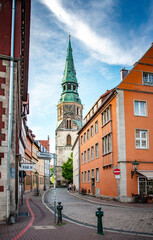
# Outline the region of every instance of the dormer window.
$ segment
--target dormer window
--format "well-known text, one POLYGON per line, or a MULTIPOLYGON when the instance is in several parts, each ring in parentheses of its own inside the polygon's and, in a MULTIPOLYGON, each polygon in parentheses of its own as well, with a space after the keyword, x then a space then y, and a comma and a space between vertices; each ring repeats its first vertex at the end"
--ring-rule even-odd
POLYGON ((143 84, 146 85, 152 85, 153 87, 153 73, 143 73, 143 84))

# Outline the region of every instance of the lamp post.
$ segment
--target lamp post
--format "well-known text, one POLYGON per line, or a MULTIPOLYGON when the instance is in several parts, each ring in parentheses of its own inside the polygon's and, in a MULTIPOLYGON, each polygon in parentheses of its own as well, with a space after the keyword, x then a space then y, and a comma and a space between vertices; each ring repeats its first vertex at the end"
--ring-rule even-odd
POLYGON ((139 162, 136 160, 132 163, 134 171, 131 170, 131 178, 133 178, 133 176, 136 172, 138 168, 139 162))
POLYGON ((38 175, 39 173, 37 171, 34 173, 36 177, 36 196, 39 196, 38 183, 38 175))

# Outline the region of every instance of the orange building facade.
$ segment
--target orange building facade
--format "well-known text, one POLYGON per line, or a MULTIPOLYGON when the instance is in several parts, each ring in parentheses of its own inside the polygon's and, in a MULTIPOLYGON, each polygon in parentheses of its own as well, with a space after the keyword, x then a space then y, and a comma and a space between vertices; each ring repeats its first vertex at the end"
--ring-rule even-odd
POLYGON ((93 106, 85 117, 85 123, 79 132, 80 162, 80 191, 90 194, 107 198, 118 198, 117 187, 117 180, 113 172, 115 168, 119 168, 121 172, 119 180, 119 200, 127 202, 132 200, 133 194, 153 195, 153 129, 152 125, 153 121, 153 113, 152 109, 153 99, 153 45, 140 60, 136 63, 131 71, 128 71, 124 69, 121 70, 122 81, 118 86, 102 95, 93 106))

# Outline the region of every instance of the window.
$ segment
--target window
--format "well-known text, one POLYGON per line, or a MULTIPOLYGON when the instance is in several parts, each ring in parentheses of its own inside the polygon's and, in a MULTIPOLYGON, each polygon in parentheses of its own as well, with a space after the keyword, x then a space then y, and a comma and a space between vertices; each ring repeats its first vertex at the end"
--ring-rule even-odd
POLYGON ((99 132, 98 131, 98 121, 96 121, 95 124, 95 133, 99 132))
POLYGON ((87 172, 85 170, 84 178, 84 182, 88 181, 87 180, 87 172))
POLYGON ((71 136, 69 134, 67 137, 67 145, 71 145, 71 136))
POLYGON ((139 101, 135 100, 134 103, 134 115, 139 116, 146 116, 146 102, 144 101, 139 101))
POLYGON ((93 131, 93 124, 91 127, 91 137, 92 137, 94 132, 93 131))
POLYGON ((64 92, 66 88, 64 84, 63 88, 64 92))
POLYGON ((99 182, 99 168, 96 168, 96 182, 99 182))
POLYGON ((83 145, 83 136, 81 136, 81 145, 83 145))
POLYGON ((149 180, 145 178, 139 178, 139 194, 153 194, 153 181, 151 180, 149 180))
POLYGON ((97 142, 95 145, 95 157, 98 158, 99 156, 99 144, 97 142))
POLYGON ((112 143, 111 134, 110 134, 106 135, 106 136, 102 138, 102 154, 104 155, 110 153, 112 148, 112 143))
POLYGON ((95 159, 94 158, 94 146, 92 146, 91 149, 91 160, 95 159))
POLYGON ((84 133, 84 144, 86 141, 86 133, 84 133))
POLYGON ((83 171, 81 174, 81 180, 83 183, 83 171))
POLYGON ((84 163, 86 163, 86 151, 84 151, 84 163))
POLYGON ((88 170, 88 182, 90 182, 90 170, 88 170))
POLYGON ((143 84, 146 85, 153 85, 153 73, 143 73, 143 84))
POLYGON ((77 89, 76 88, 73 84, 73 90, 77 89))
POLYGON ((102 114, 102 126, 109 122, 111 120, 111 116, 110 111, 111 107, 110 106, 107 108, 106 109, 102 114))
POLYGON ((81 153, 81 164, 83 164, 83 153, 81 153))
POLYGON ((87 140, 89 140, 89 128, 87 131, 87 140))
POLYGON ((71 86, 72 85, 68 84, 67 89, 70 90, 71 90, 71 86))
POLYGON ((79 115, 79 109, 80 108, 76 107, 76 114, 79 115))
POLYGON ((146 149, 148 148, 147 144, 148 146, 148 134, 147 130, 143 130, 137 129, 135 131, 135 144, 137 149, 146 149))
POLYGON ((68 119, 66 121, 66 129, 71 129, 71 121, 72 120, 68 119))
POLYGON ((88 149, 87 153, 88 163, 90 160, 90 149, 88 149))
POLYGON ((94 178, 94 169, 92 169, 92 173, 90 174, 92 174, 92 178, 94 178))

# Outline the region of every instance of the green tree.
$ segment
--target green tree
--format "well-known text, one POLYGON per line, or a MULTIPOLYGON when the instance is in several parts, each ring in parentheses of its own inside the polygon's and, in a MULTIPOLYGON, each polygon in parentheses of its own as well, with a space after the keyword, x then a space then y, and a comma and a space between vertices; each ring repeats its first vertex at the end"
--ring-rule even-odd
POLYGON ((50 168, 50 176, 51 178, 54 174, 54 167, 50 168))
POLYGON ((71 153, 70 157, 68 159, 64 164, 63 162, 62 169, 62 176, 66 179, 70 181, 73 181, 73 153, 71 153))

